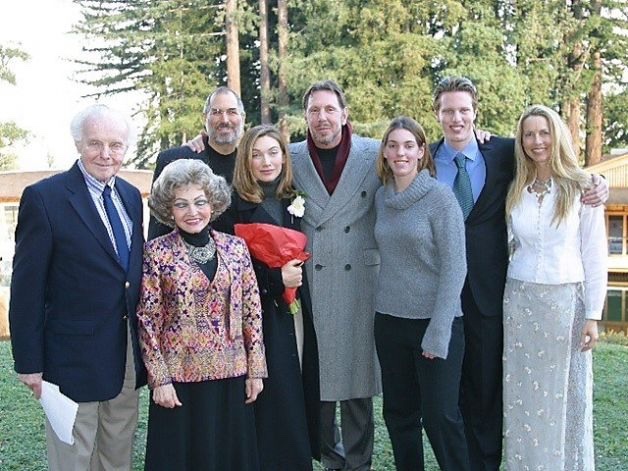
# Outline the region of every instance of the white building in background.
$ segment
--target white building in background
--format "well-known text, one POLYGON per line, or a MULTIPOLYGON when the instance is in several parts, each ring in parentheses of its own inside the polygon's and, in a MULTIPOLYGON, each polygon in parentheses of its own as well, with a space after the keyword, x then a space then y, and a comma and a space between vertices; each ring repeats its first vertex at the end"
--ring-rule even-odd
POLYGON ((606 205, 605 213, 609 252, 608 263, 608 287, 604 318, 606 328, 628 333, 628 150, 615 150, 600 163, 587 168, 591 172, 604 175, 610 187, 610 195, 606 205))
MULTIPOLYGON (((62 170, 47 170, 43 171, 14 171, 0 172, 0 308, 0 339, 8 337, 7 310, 12 262, 15 245, 14 237, 19 207, 19 202, 24 188, 40 180, 60 172, 62 170)), ((146 232, 148 225, 148 213, 147 198, 150 191, 152 176, 152 171, 144 170, 127 170, 123 169, 119 172, 120 176, 134 185, 139 189, 142 195, 144 206, 144 228, 146 232)))

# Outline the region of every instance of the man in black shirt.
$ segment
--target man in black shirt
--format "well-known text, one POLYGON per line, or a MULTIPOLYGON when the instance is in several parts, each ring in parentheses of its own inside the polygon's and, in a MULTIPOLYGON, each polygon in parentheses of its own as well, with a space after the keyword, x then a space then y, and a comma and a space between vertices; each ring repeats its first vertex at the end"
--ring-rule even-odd
MULTIPOLYGON (((197 159, 206 163, 216 174, 224 177, 230 185, 233 176, 237 146, 244 130, 245 112, 241 98, 232 90, 225 86, 221 86, 208 96, 204 108, 205 126, 207 135, 203 135, 204 150, 198 153, 187 145, 170 149, 160 152, 157 158, 153 181, 157 179, 167 164, 179 159, 197 159)), ((148 236, 149 240, 170 232, 171 228, 158 222, 152 215, 149 222, 148 236)), ((233 223, 228 212, 226 212, 211 224, 214 229, 225 232, 232 232, 233 223)))

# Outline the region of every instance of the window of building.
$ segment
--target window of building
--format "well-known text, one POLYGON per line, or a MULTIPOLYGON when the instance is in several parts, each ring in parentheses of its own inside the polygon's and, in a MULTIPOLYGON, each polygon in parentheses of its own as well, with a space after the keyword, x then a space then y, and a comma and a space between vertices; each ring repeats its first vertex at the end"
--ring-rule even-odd
POLYGON ((626 238, 626 214, 609 214, 607 217, 608 231, 607 229, 608 237, 608 243, 609 255, 627 255, 626 238))
POLYGON ((17 205, 4 205, 4 222, 6 229, 8 233, 6 234, 9 239, 13 241, 15 229, 17 225, 17 222, 19 206, 17 205))
POLYGON ((613 288, 609 287, 607 294, 607 298, 603 320, 611 322, 622 322, 628 320, 626 313, 627 289, 613 288))

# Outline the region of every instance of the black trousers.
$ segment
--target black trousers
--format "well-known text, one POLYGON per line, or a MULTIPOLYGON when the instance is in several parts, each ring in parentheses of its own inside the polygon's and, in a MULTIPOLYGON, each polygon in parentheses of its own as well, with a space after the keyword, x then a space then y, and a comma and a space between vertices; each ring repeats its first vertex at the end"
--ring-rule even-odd
POLYGON ((322 463, 326 468, 350 471, 370 471, 374 444, 374 422, 372 397, 351 399, 337 402, 321 401, 321 451, 322 463), (340 407, 340 428, 336 420, 337 403, 340 407))
POLYGON ((502 455, 502 429, 503 417, 502 380, 503 324, 500 305, 498 315, 485 316, 479 310, 466 283, 462 296, 462 302, 465 337, 465 352, 463 364, 461 388, 461 410, 463 415, 472 471, 499 471, 502 455))
POLYGON ((405 319, 377 313, 375 317, 375 341, 382 372, 383 390, 383 414, 392 445, 397 471, 419 471, 424 469, 424 459, 422 437, 424 427, 441 470, 461 471, 470 470, 462 417, 459 408, 459 391, 464 345, 464 336, 462 318, 454 319, 447 359, 428 359, 422 356, 421 342, 430 319, 405 319))

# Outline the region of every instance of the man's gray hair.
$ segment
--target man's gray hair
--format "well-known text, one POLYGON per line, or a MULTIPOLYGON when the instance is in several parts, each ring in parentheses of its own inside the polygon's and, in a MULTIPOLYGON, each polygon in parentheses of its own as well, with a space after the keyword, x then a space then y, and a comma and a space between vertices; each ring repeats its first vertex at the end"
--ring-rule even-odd
POLYGON ((222 94, 232 94, 236 99, 238 107, 240 114, 244 116, 245 114, 244 106, 240 96, 236 92, 230 88, 226 86, 220 86, 209 95, 206 100, 203 111, 204 115, 208 113, 211 107, 213 101, 216 96, 222 94))
POLYGON ((197 185, 201 187, 210 205, 212 211, 211 220, 218 218, 229 206, 231 202, 231 189, 224 178, 215 174, 208 165, 199 160, 193 159, 179 159, 167 165, 153 184, 151 194, 148 199, 148 205, 153 216, 160 222, 170 227, 175 226, 172 214, 176 191, 189 185, 197 185))
POLYGON ((97 103, 88 106, 76 114, 71 121, 70 128, 71 134, 75 144, 79 144, 83 138, 84 125, 87 120, 105 118, 111 118, 125 123, 127 130, 127 147, 132 146, 136 141, 137 134, 135 125, 128 116, 104 104, 97 103))

